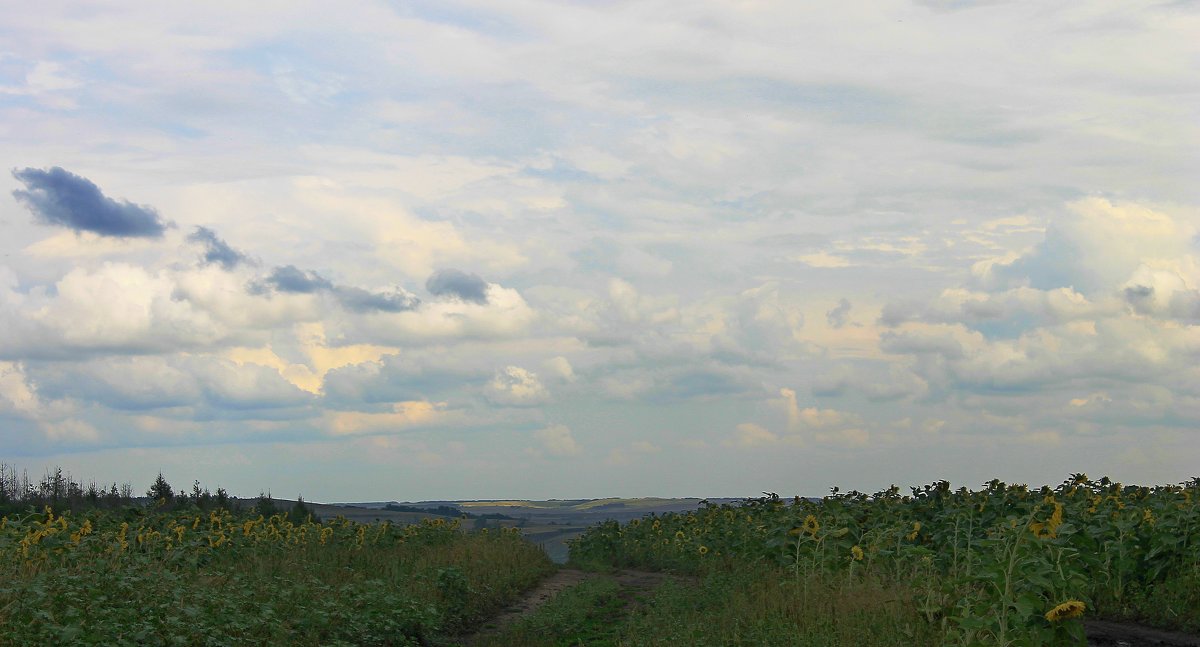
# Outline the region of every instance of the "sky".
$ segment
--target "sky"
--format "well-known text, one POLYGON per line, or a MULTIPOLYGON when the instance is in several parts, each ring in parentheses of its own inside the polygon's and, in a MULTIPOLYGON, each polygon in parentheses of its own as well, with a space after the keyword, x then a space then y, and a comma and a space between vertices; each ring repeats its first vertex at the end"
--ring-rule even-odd
POLYGON ((288 2, 43 2, 0 17, 0 461, 38 475, 58 465, 79 478, 147 487, 160 470, 172 483, 323 501, 801 494, 916 486, 942 479, 973 487, 990 480, 1053 485, 1078 472, 1144 484, 1182 482, 1200 469, 1200 2, 1027 2, 936 0, 857 3, 437 1, 288 2))

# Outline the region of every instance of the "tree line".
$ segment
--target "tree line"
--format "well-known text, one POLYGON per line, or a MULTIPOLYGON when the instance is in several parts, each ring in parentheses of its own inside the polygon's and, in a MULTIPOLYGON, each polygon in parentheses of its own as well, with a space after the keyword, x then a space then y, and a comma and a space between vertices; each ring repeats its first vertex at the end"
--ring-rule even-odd
POLYGON ((58 467, 45 473, 40 479, 31 478, 27 470, 19 470, 14 466, 0 463, 0 516, 49 507, 57 512, 97 509, 118 509, 132 506, 171 510, 194 508, 206 511, 221 509, 261 514, 268 517, 278 513, 286 513, 294 522, 302 522, 313 514, 301 496, 287 511, 279 509, 269 493, 262 493, 251 503, 230 496, 224 488, 218 487, 214 493, 208 487, 202 487, 199 480, 194 481, 190 491, 182 489, 176 491, 160 472, 142 496, 135 495, 133 487, 130 483, 99 484, 93 480, 86 483, 58 467))

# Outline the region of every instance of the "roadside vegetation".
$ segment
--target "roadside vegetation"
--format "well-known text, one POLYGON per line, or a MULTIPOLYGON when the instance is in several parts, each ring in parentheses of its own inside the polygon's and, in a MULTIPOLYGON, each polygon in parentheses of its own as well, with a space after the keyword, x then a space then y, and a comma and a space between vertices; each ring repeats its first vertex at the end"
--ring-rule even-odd
MULTIPOLYGON (((11 496, 0 528, 0 645, 411 645, 440 644, 497 612, 555 568, 542 552, 514 530, 464 532, 457 520, 435 519, 413 525, 357 524, 338 517, 324 522, 302 515, 303 503, 272 514, 269 497, 238 511, 215 505, 202 510, 203 497, 160 496, 148 505, 133 504, 127 488, 125 505, 78 507, 65 495, 59 503, 14 512, 11 496)), ((170 491, 161 477, 150 490, 170 491)))
POLYGON ((612 522, 594 527, 572 544, 572 562, 593 569, 640 568, 698 575, 701 586, 665 586, 651 602, 630 613, 614 632, 613 645, 778 645, 1085 645, 1082 617, 1130 620, 1195 633, 1200 627, 1200 479, 1176 486, 1137 487, 1075 475, 1055 488, 1032 489, 992 481, 977 491, 951 489, 946 481, 915 489, 904 497, 896 487, 873 495, 835 492, 821 500, 783 500, 773 495, 735 505, 705 506, 693 513, 653 516, 623 524, 612 522))

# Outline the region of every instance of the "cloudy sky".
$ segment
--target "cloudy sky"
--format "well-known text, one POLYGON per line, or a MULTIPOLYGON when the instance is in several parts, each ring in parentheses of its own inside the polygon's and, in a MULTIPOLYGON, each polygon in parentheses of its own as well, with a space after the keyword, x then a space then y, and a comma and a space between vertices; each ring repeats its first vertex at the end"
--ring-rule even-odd
POLYGON ((159 469, 173 482, 323 500, 534 497, 819 495, 834 485, 865 490, 945 479, 971 487, 990 479, 1053 484, 1078 471, 1149 484, 1194 477, 1200 447, 1200 7, 1193 1, 1024 2, 945 0, 827 3, 815 12, 793 2, 451 2, 329 3, 39 3, 0 18, 0 462, 40 472, 57 464, 83 478, 148 485, 159 469))

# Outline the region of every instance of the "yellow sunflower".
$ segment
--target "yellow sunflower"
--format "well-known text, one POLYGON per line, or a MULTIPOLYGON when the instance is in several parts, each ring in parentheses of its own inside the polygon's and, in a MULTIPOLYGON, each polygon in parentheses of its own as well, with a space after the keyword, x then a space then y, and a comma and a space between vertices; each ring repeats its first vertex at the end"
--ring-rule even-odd
POLYGON ((1051 622, 1056 622, 1077 617, 1081 617, 1086 609, 1085 603, 1077 600, 1069 600, 1056 606, 1045 614, 1045 618, 1051 622))

